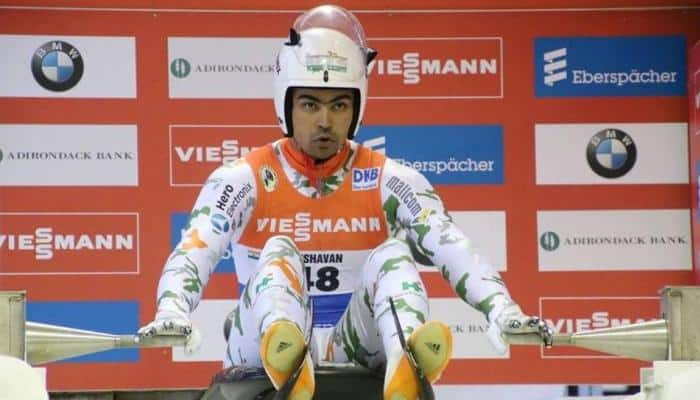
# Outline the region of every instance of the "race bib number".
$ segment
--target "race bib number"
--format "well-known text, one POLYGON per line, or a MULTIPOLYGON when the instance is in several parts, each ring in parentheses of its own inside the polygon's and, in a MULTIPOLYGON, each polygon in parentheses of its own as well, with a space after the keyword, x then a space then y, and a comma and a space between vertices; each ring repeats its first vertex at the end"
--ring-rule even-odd
POLYGON ((358 252, 302 252, 305 269, 307 292, 311 295, 350 293, 354 290, 359 279, 359 275, 364 261, 364 252, 358 252))

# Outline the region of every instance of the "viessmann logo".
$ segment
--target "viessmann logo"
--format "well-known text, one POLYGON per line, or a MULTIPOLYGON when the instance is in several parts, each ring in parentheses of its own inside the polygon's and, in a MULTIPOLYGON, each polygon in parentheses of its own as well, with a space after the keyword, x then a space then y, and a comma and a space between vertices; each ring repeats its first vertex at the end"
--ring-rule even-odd
POLYGON ((3 273, 16 274, 63 274, 138 273, 138 214, 130 213, 101 214, 97 213, 0 213, 0 256, 3 260, 3 273))
POLYGON ((381 230, 380 218, 374 217, 362 217, 314 218, 310 212, 298 212, 291 218, 261 218, 256 221, 256 231, 274 234, 289 234, 293 235, 293 239, 300 242, 309 241, 313 233, 355 233, 378 232, 381 230))
POLYGON ((280 132, 278 126, 222 126, 188 125, 186 126, 170 126, 170 139, 171 147, 170 154, 171 186, 199 186, 203 184, 209 174, 217 167, 237 160, 255 149, 280 137, 280 132))
POLYGON ((655 96, 686 95, 685 85, 687 72, 685 37, 681 36, 640 36, 638 37, 583 37, 539 38, 535 39, 536 81, 536 96, 541 97, 600 96, 655 96))
POLYGON ((502 38, 473 38, 463 37, 461 38, 386 38, 370 39, 371 44, 382 49, 378 57, 370 66, 370 73, 374 75, 372 98, 399 98, 403 97, 420 98, 450 97, 455 98, 501 98, 503 93, 502 80, 502 38))

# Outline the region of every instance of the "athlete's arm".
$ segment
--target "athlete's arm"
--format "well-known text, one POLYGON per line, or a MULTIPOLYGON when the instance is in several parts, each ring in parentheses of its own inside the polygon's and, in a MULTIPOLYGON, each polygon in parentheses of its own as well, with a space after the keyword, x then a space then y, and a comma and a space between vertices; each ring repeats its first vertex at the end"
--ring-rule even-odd
POLYGON ((173 330, 181 330, 184 334, 190 328, 189 315, 197 306, 202 297, 205 286, 229 243, 237 241, 249 220, 255 202, 256 194, 255 179, 247 163, 241 159, 236 162, 219 167, 207 179, 196 201, 180 241, 167 259, 158 285, 157 296, 157 311, 155 321, 140 330, 140 334, 155 334, 173 330))
POLYGON ((440 198, 432 186, 423 175, 411 168, 402 165, 392 160, 387 160, 382 177, 382 200, 386 217, 392 234, 396 235, 402 230, 406 231, 408 240, 417 253, 416 257, 419 262, 435 265, 460 298, 483 313, 489 321, 494 308, 500 305, 511 302, 509 293, 498 273, 476 253, 469 238, 453 223, 440 198))
POLYGON ((552 329, 537 318, 525 315, 511 297, 503 281, 497 271, 476 252, 469 238, 453 223, 440 198, 425 177, 417 171, 388 159, 383 172, 381 190, 383 207, 392 235, 397 236, 401 230, 406 231, 408 240, 417 253, 417 261, 436 266, 460 298, 484 314, 489 323, 488 337, 498 352, 505 353, 506 345, 503 334, 538 334, 546 345, 552 345, 552 329))

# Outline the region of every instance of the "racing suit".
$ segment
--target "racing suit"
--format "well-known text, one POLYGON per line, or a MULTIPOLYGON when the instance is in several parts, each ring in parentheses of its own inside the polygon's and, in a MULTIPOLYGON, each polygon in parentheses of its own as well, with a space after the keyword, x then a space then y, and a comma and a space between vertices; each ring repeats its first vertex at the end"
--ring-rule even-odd
POLYGON ((436 192, 423 175, 349 139, 336 156, 319 165, 298 151, 287 138, 249 152, 237 161, 217 168, 204 184, 181 240, 166 262, 158 287, 158 309, 189 315, 201 300, 204 287, 218 262, 231 242, 237 277, 242 286, 240 299, 234 313, 224 365, 261 366, 259 351, 260 339, 267 326, 280 319, 293 320, 306 336, 326 337, 310 345, 315 361, 355 362, 370 368, 381 368, 386 360, 386 352, 398 340, 388 298, 393 298, 402 328, 408 335, 429 318, 427 293, 416 267, 416 259, 435 266, 461 299, 482 312, 490 322, 512 300, 498 273, 475 253, 470 241, 452 221, 436 192))

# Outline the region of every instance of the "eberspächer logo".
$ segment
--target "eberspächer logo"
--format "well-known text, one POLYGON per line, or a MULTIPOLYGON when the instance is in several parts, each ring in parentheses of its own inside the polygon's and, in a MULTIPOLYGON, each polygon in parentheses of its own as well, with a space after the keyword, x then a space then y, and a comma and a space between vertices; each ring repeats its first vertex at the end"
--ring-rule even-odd
POLYGON ((629 135, 621 130, 612 128, 603 130, 595 134, 589 141, 586 152, 587 160, 590 167, 595 173, 604 178, 618 178, 624 175, 631 170, 635 163, 637 154, 635 143, 629 135))
POLYGON ((627 96, 685 96, 687 92, 687 60, 686 39, 683 35, 670 36, 575 37, 550 37, 536 38, 534 43, 535 79, 535 92, 537 97, 627 96))
POLYGON ((170 66, 170 70, 173 75, 178 78, 183 78, 187 77, 190 73, 191 69, 191 65, 186 59, 182 58, 178 58, 173 60, 170 66))
POLYGON ((540 244, 544 250, 550 251, 554 251, 558 248, 560 244, 560 240, 559 236, 555 233, 550 231, 547 231, 541 235, 540 240, 540 244))
POLYGON ((60 92, 66 91, 74 87, 80 80, 83 74, 84 68, 83 60, 81 54, 75 47, 68 43, 63 41, 50 41, 39 47, 34 53, 31 63, 32 72, 35 79, 40 85, 46 89, 53 91, 60 92))

